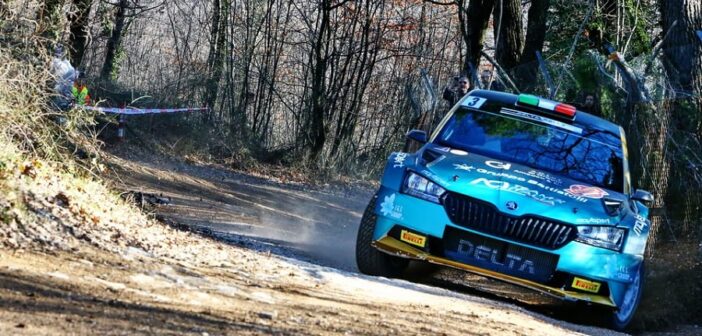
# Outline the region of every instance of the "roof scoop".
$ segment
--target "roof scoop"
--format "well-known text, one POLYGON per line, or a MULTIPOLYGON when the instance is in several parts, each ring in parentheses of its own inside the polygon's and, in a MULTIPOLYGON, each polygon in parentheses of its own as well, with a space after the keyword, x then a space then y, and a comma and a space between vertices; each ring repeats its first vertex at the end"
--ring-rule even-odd
POLYGON ((430 164, 442 156, 444 154, 431 149, 427 149, 423 151, 422 156, 421 156, 424 161, 425 166, 426 165, 430 164))
POLYGON ((602 200, 603 206, 605 210, 609 216, 618 216, 620 213, 621 208, 623 203, 623 201, 611 198, 603 198, 602 200))

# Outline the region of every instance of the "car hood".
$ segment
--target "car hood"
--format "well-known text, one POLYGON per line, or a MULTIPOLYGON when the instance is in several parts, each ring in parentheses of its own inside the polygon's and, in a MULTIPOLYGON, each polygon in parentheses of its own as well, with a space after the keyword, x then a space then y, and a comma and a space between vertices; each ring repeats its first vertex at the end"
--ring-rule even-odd
POLYGON ((555 174, 507 161, 494 159, 482 155, 430 144, 426 149, 432 152, 429 160, 419 160, 417 167, 418 172, 442 186, 449 191, 465 195, 491 203, 500 211, 515 216, 530 214, 580 225, 615 225, 620 222, 620 217, 610 215, 604 205, 603 198, 626 202, 623 194, 593 186, 555 174))

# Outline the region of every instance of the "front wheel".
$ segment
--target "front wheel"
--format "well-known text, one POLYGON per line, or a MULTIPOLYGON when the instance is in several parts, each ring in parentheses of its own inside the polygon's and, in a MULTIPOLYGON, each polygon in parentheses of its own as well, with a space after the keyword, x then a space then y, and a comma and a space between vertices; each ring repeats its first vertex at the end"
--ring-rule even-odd
POLYGON ((356 262, 359 270, 363 273, 368 275, 390 277, 399 277, 408 266, 409 260, 402 258, 394 257, 379 251, 371 246, 377 217, 374 211, 377 198, 377 195, 374 195, 365 210, 359 227, 356 244, 356 262))
POLYGON ((615 330, 622 331, 629 325, 635 313, 640 301, 643 290, 644 278, 644 265, 643 261, 639 267, 639 271, 635 273, 633 281, 627 288, 622 302, 619 306, 619 309, 614 311, 609 311, 608 316, 610 326, 615 330))

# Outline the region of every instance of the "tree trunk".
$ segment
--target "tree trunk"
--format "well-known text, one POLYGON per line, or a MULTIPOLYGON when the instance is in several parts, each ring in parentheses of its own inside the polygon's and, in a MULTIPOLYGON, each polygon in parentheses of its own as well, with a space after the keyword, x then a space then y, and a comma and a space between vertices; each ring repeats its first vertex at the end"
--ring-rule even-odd
POLYGON ((532 0, 528 13, 528 18, 526 38, 524 49, 520 58, 520 66, 517 77, 520 87, 523 91, 530 92, 534 91, 537 79, 538 67, 536 52, 542 52, 546 33, 547 14, 550 4, 550 0, 532 0))
MULTIPOLYGON (((205 105, 214 109, 218 95, 219 84, 223 70, 226 45, 226 34, 227 30, 230 4, 230 0, 223 0, 220 4, 220 0, 213 0, 213 26, 212 30, 214 42, 214 48, 210 47, 210 55, 208 56, 210 76, 207 87, 207 91, 205 97, 205 105), (215 24, 217 27, 215 30, 215 24)), ((212 109, 206 116, 206 120, 211 121, 214 113, 212 109)))
POLYGON ((327 47, 329 40, 331 0, 322 0, 319 8, 320 19, 312 49, 310 67, 312 72, 311 79, 312 80, 308 111, 308 118, 307 122, 308 126, 307 135, 309 146, 306 159, 308 163, 315 164, 324 147, 326 139, 325 121, 326 99, 326 74, 328 66, 327 47))
POLYGON ((100 78, 108 80, 112 80, 116 75, 115 70, 117 66, 116 62, 118 61, 117 57, 119 50, 121 47, 122 34, 125 26, 129 0, 120 0, 117 11, 115 15, 115 23, 110 37, 107 42, 105 59, 102 68, 100 78))
POLYGON ((702 29, 702 2, 687 0, 660 0, 661 20, 663 33, 668 35, 663 44, 663 64, 672 89, 668 96, 671 113, 671 129, 669 134, 678 146, 671 146, 670 162, 671 161, 670 178, 666 198, 666 214, 670 217, 672 229, 686 236, 702 236, 702 232, 696 232, 702 210, 699 205, 702 186, 695 178, 696 170, 689 160, 699 154, 698 146, 701 135, 701 124, 700 108, 702 108, 702 47, 702 41, 696 34, 696 30, 702 29))
POLYGON ((465 44, 466 52, 464 59, 463 70, 464 74, 469 74, 471 70, 476 71, 480 60, 480 54, 483 48, 484 39, 488 26, 490 16, 493 11, 495 0, 471 0, 466 10, 464 5, 466 0, 459 1, 458 15, 461 28, 461 34, 465 44))
POLYGON ((76 7, 76 13, 70 19, 71 24, 70 27, 70 33, 69 42, 71 49, 71 63, 78 68, 82 62, 88 37, 89 14, 92 3, 92 0, 73 0, 76 7))
POLYGON ((502 4, 501 12, 498 1, 493 14, 495 34, 497 41, 495 54, 495 58, 500 65, 508 72, 513 71, 519 63, 524 45, 524 38, 522 32, 523 22, 521 12, 521 0, 501 0, 502 4))
POLYGON ((677 21, 677 25, 673 27, 663 45, 664 65, 674 90, 680 93, 689 95, 695 91, 699 94, 702 88, 702 42, 696 35, 695 29, 702 30, 702 5, 701 1, 685 0, 660 0, 662 27, 665 33, 670 30, 673 22, 677 21))

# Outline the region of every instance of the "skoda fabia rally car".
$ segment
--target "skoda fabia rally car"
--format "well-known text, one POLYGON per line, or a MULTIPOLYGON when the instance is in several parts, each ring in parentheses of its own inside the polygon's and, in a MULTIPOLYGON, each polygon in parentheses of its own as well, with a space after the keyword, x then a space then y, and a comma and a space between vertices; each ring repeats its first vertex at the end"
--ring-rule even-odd
POLYGON ((474 90, 462 99, 447 115, 429 139, 423 131, 409 131, 408 137, 425 145, 415 153, 394 152, 388 159, 379 189, 370 202, 363 216, 357 237, 356 258, 359 270, 366 274, 382 276, 399 276, 412 259, 453 267, 522 286, 570 301, 583 301, 604 307, 612 328, 623 329, 630 322, 641 297, 644 270, 643 257, 649 232, 648 209, 644 203, 654 200, 649 192, 632 189, 628 167, 625 135, 622 128, 602 119, 577 110, 572 106, 530 95, 474 90))

